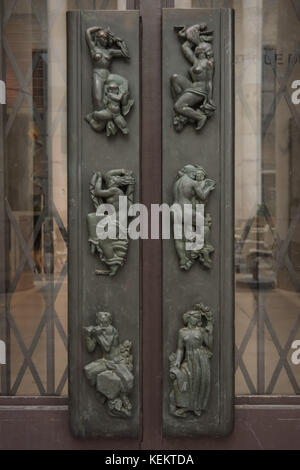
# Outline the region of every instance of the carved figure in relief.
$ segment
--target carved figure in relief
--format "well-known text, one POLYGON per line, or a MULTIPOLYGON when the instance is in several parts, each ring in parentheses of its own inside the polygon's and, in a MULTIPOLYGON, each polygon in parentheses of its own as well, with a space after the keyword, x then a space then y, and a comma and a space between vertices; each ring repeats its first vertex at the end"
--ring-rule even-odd
POLYGON ((112 134, 115 133, 115 127, 111 127, 113 122, 117 128, 121 130, 124 135, 128 134, 129 132, 126 121, 122 114, 121 104, 122 98, 122 94, 119 87, 116 83, 113 82, 106 86, 103 102, 106 108, 100 111, 95 111, 94 115, 97 121, 102 121, 107 122, 107 131, 112 134))
POLYGON ((128 396, 133 389, 134 377, 132 373, 133 369, 133 358, 131 353, 132 343, 127 340, 122 343, 119 342, 119 335, 118 330, 112 325, 112 315, 107 312, 98 312, 96 315, 96 325, 84 327, 84 336, 87 349, 89 353, 93 353, 99 347, 102 353, 102 357, 84 366, 84 374, 91 385, 95 388, 102 398, 107 407, 109 414, 113 416, 127 418, 131 416, 132 406, 128 396))
MULTIPOLYGON (((133 203, 134 196, 135 180, 133 172, 122 169, 114 169, 103 174, 100 172, 95 172, 92 176, 90 183, 90 194, 93 205, 96 212, 88 214, 87 218, 89 242, 92 255, 98 255, 100 259, 109 269, 98 269, 94 272, 98 275, 104 275, 115 276, 119 268, 125 264, 129 245, 127 229, 120 216, 119 211, 119 196, 127 196, 127 208, 133 203), (103 220, 108 223, 108 217, 111 217, 110 226, 115 226, 115 230, 116 238, 107 238, 103 240, 98 237, 97 232, 97 227, 103 220), (102 204, 111 204, 115 210, 115 214, 102 216, 97 215, 97 209, 102 204)), ((127 218, 127 211, 125 215, 127 218)))
POLYGON ((169 371, 172 384, 170 395, 170 412, 177 417, 186 418, 191 414, 200 417, 207 408, 211 389, 211 367, 210 360, 213 355, 212 351, 213 337, 213 325, 214 321, 213 314, 209 308, 202 303, 194 305, 191 311, 184 313, 183 318, 184 327, 179 330, 178 339, 177 351, 169 356, 169 371))
POLYGON ((123 134, 128 134, 129 130, 125 119, 134 104, 134 100, 130 98, 129 84, 127 78, 110 72, 112 61, 116 58, 120 58, 129 59, 129 52, 125 41, 117 37, 111 32, 109 28, 103 28, 99 26, 89 28, 86 32, 86 39, 93 64, 93 82, 92 86, 93 108, 93 112, 87 115, 85 119, 91 126, 94 131, 101 132, 105 130, 108 137, 116 134, 120 129, 123 134))
MULTIPOLYGON (((213 180, 208 178, 205 170, 201 166, 188 164, 179 171, 173 189, 174 203, 179 204, 183 213, 186 209, 184 205, 189 204, 192 208, 193 231, 195 232, 196 228, 196 216, 197 204, 202 204, 206 207, 210 193, 215 189, 216 184, 213 180)), ((175 246, 179 261, 180 270, 188 271, 197 260, 203 266, 209 270, 212 266, 212 256, 214 249, 211 243, 210 238, 212 222, 211 216, 206 212, 204 206, 204 244, 202 248, 198 250, 187 250, 186 243, 194 240, 188 240, 186 235, 181 239, 174 239, 175 246)))
POLYGON ((214 65, 213 38, 213 32, 207 30, 207 26, 205 23, 188 27, 174 27, 180 40, 183 40, 182 49, 183 55, 192 66, 189 70, 189 77, 175 73, 171 78, 171 90, 174 101, 174 116, 173 123, 176 131, 180 132, 189 123, 194 123, 198 132, 202 129, 210 117, 214 114, 216 107, 213 101, 213 80, 215 64, 214 65))

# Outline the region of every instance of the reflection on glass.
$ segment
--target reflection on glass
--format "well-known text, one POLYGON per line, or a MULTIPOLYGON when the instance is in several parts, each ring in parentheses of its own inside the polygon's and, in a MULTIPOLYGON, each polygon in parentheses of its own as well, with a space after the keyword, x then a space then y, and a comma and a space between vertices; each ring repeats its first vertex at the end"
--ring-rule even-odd
MULTIPOLYGON (((300 366, 291 362, 293 340, 300 340, 300 159, 300 107, 291 103, 292 83, 300 78, 300 0, 176 0, 176 7, 234 7, 236 15, 236 240, 236 394, 300 394, 300 366)), ((3 46, 7 86, 7 112, 4 131, 5 138, 7 215, 9 226, 7 241, 9 256, 7 288, 7 314, 9 333, 6 338, 8 358, 7 368, 1 367, 1 393, 22 395, 67 394, 67 262, 66 83, 66 41, 65 14, 68 9, 125 9, 123 0, 57 0, 21 1, 5 0, 3 4, 5 21, 3 46)))
POLYGON ((293 341, 300 337, 300 281, 299 274, 300 265, 297 260, 300 243, 299 221, 298 176, 295 153, 299 154, 300 116, 298 109, 291 103, 292 83, 300 74, 299 56, 297 49, 300 37, 299 28, 300 19, 294 5, 300 6, 300 2, 264 1, 235 1, 236 14, 236 114, 238 118, 236 125, 236 350, 236 394, 291 394, 300 393, 300 368, 294 365, 291 360, 293 341))
POLYGON ((67 156, 66 133, 66 35, 65 18, 67 9, 126 9, 124 1, 112 0, 106 1, 46 0, 17 2, 6 0, 4 4, 5 25, 3 41, 7 88, 7 112, 4 132, 5 140, 7 213, 9 228, 7 244, 9 262, 7 286, 7 317, 9 329, 6 339, 8 347, 8 366, 2 372, 0 393, 15 395, 67 395, 67 156))

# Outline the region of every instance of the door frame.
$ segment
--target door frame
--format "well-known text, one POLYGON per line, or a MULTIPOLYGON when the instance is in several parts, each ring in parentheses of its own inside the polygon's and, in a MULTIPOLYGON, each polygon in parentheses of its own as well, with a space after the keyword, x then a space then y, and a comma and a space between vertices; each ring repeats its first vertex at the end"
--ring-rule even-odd
MULTIPOLYGON (((188 449, 299 449, 300 396, 238 396, 235 400, 235 428, 233 433, 225 438, 167 439, 162 436, 161 416, 162 390, 162 307, 161 303, 162 281, 161 263, 162 257, 162 240, 142 240, 142 271, 141 275, 143 320, 142 325, 142 370, 147 370, 142 382, 142 406, 143 434, 139 440, 129 439, 100 439, 82 440, 72 437, 69 427, 68 398, 60 397, 30 397, 0 396, 0 449, 99 449, 112 450, 163 449, 167 450, 188 449)), ((133 9, 140 8, 141 21, 142 91, 142 109, 147 109, 142 118, 141 131, 142 146, 141 163, 142 167, 141 184, 142 202, 149 207, 151 203, 161 203, 162 188, 161 175, 162 153, 161 129, 161 8, 174 6, 174 0, 127 0, 127 8, 133 9)), ((4 149, 0 142, 0 213, 5 215, 4 168, 4 149)), ((0 254, 7 254, 5 223, 1 216, 0 247, 0 254)), ((6 275, 5 262, 0 272, 0 288, 4 290, 6 275)), ((0 108, 0 131, 3 136, 3 120, 4 106, 0 108)), ((2 57, 0 56, 2 75, 4 75, 2 57)), ((0 316, 5 306, 1 300, 0 316)))

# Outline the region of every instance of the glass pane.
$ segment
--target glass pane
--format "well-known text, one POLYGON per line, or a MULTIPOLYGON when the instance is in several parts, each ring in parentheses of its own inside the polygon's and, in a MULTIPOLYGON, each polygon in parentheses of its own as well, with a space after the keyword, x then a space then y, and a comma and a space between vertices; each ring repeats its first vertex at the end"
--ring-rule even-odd
MULTIPOLYGON (((300 107, 292 102, 293 82, 300 79, 300 0, 175 0, 177 8, 233 7, 236 12, 236 299, 236 394, 300 394, 300 366, 292 362, 293 342, 300 339, 300 225, 300 169, 298 159, 300 148, 300 107)), ((38 0, 4 0, 4 24, 3 51, 5 59, 7 90, 7 112, 5 124, 6 185, 9 258, 7 297, 7 318, 10 326, 7 337, 8 367, 2 369, 1 393, 30 395, 67 393, 67 232, 66 117, 66 43, 65 12, 70 9, 126 9, 124 0, 38 0)))
POLYGON ((67 147, 66 124, 66 11, 73 9, 126 9, 126 0, 112 0, 7 0, 3 2, 4 18, 4 32, 2 40, 7 88, 7 104, 4 129, 5 141, 7 217, 9 226, 7 243, 9 252, 8 259, 7 311, 8 331, 6 339, 7 351, 7 365, 2 375, 0 393, 15 395, 67 395, 67 147))
POLYGON ((300 2, 288 0, 284 2, 277 0, 234 0, 233 5, 236 11, 236 255, 236 394, 300 394, 300 367, 292 363, 293 342, 300 338, 300 265, 298 261, 300 241, 299 216, 299 172, 298 157, 300 149, 300 109, 292 103, 292 83, 300 77, 299 48, 300 32, 300 2))
POLYGON ((293 363, 292 359, 294 342, 300 339, 300 186, 300 167, 299 163, 300 139, 300 107, 292 102, 293 82, 300 79, 300 0, 175 0, 175 8, 215 8, 230 7, 235 9, 235 74, 236 96, 235 154, 236 194, 235 202, 236 228, 235 232, 236 248, 236 394, 300 394, 300 366, 293 363))

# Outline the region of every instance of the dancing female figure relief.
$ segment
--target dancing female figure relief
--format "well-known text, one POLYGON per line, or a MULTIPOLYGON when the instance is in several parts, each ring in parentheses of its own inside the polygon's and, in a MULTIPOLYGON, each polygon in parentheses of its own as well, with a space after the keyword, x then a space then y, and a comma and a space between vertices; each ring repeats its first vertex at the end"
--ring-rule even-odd
POLYGON ((170 412, 177 417, 186 418, 190 414, 199 417, 207 409, 211 387, 211 371, 210 360, 212 356, 213 332, 213 325, 214 319, 212 313, 208 307, 202 303, 195 305, 191 311, 184 313, 183 318, 184 327, 179 330, 177 351, 169 356, 170 372, 170 378, 172 382, 172 386, 170 396, 170 412))
POLYGON ((115 276, 120 267, 125 264, 129 245, 126 220, 122 219, 128 217, 128 212, 120 214, 119 201, 121 196, 126 197, 128 209, 132 205, 134 197, 135 181, 133 173, 124 169, 117 169, 108 171, 104 175, 100 172, 95 172, 92 176, 90 183, 90 195, 95 211, 87 215, 88 235, 88 240, 90 245, 91 253, 98 256, 101 261, 106 265, 106 269, 97 269, 94 274, 101 275, 115 276), (99 206, 103 204, 110 204, 114 210, 113 214, 102 216, 97 213, 99 206), (114 238, 108 237, 102 240, 99 236, 99 228, 104 232, 107 225, 114 231, 114 238))
POLYGON ((125 135, 129 133, 129 129, 125 118, 130 111, 135 101, 130 98, 129 85, 128 80, 124 77, 120 75, 114 74, 110 71, 113 60, 117 58, 130 59, 127 46, 124 40, 115 36, 109 29, 97 26, 89 28, 86 32, 86 40, 89 48, 93 66, 93 81, 92 86, 93 112, 87 115, 85 119, 90 125, 94 131, 99 132, 106 131, 106 136, 116 135, 119 129, 125 135))
POLYGON ((189 123, 195 124, 196 130, 200 131, 204 126, 209 118, 214 114, 216 107, 213 102, 214 53, 212 44, 213 40, 213 32, 208 30, 206 24, 200 24, 189 27, 176 27, 176 29, 179 39, 184 41, 182 45, 182 52, 187 61, 192 65, 189 71, 189 77, 178 74, 174 74, 171 78, 171 90, 174 101, 174 116, 173 123, 176 131, 180 132, 189 123))

